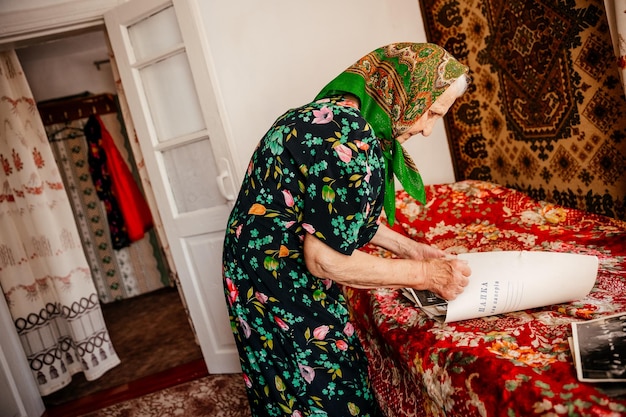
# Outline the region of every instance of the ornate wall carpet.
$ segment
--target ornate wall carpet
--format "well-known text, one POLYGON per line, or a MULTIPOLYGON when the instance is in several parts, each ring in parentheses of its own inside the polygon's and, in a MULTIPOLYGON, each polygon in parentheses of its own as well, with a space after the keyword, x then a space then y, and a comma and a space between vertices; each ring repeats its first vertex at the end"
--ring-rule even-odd
POLYGON ((445 118, 457 180, 469 179, 486 180, 523 191, 531 197, 620 219, 626 220, 626 105, 603 3, 599 0, 427 0, 420 0, 429 41, 440 44, 471 68, 472 86, 457 102, 445 118))

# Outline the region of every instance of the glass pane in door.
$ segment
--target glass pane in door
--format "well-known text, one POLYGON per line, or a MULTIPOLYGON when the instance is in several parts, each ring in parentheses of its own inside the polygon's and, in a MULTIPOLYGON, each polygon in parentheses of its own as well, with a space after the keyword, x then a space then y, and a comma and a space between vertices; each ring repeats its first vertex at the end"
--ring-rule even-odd
POLYGON ((213 153, 208 138, 202 140, 183 145, 163 152, 162 155, 167 173, 170 186, 178 213, 186 213, 205 208, 212 207, 226 203, 218 189, 216 179, 218 175, 215 165, 213 153))
POLYGON ((170 50, 183 42, 173 7, 170 6, 128 27, 128 34, 134 55, 136 61, 142 61, 159 55, 165 51, 170 50))
POLYGON ((186 53, 182 52, 157 62, 140 70, 140 74, 148 102, 152 119, 156 129, 157 140, 162 143, 168 140, 204 130, 205 126, 195 86, 186 53))

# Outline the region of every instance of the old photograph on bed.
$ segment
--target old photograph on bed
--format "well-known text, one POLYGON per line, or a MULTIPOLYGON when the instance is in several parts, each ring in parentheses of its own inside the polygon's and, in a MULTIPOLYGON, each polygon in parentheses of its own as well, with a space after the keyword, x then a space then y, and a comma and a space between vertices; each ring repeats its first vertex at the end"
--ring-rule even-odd
POLYGON ((572 323, 572 345, 578 379, 582 381, 595 382, 626 382, 626 312, 583 322, 572 323))

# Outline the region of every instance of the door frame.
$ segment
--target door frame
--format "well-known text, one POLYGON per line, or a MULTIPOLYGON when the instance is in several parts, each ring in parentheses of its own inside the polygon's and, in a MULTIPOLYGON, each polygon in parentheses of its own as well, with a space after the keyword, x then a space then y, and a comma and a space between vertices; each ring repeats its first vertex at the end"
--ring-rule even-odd
POLYGON ((0 50, 13 48, 40 42, 47 39, 52 39, 100 26, 104 27, 104 21, 103 16, 105 12, 116 6, 124 3, 129 0, 91 0, 87 2, 83 0, 66 0, 61 3, 42 6, 35 5, 37 2, 32 1, 22 9, 0 12, 0 50))
MULTIPOLYGON (((237 182, 232 173, 233 147, 227 126, 222 97, 219 92, 210 50, 196 0, 134 0, 113 9, 104 15, 110 42, 115 58, 147 171, 150 178, 156 202, 181 286, 204 358, 210 373, 232 373, 241 371, 238 352, 229 322, 221 277, 221 251, 227 219, 238 192, 237 182), (161 142, 153 118, 155 114, 149 103, 150 91, 141 78, 141 69, 163 61, 163 57, 173 56, 173 51, 183 51, 188 63, 204 128, 196 133, 188 133, 161 142), (215 179, 219 200, 188 211, 179 211, 163 156, 166 152, 204 141, 210 144, 216 168, 215 178, 206 178, 207 182, 215 179), (129 27, 149 19, 170 8, 175 12, 176 24, 182 38, 179 42, 150 57, 135 58, 129 27)), ((207 161, 197 162, 204 166, 207 161)))
MULTIPOLYGON (((0 51, 32 45, 46 41, 74 35, 83 32, 97 30, 105 30, 104 13, 119 5, 127 2, 127 0, 94 0, 87 2, 80 0, 73 0, 42 7, 27 7, 21 10, 0 11, 0 51)), ((37 390, 33 390, 34 380, 26 380, 19 376, 31 374, 26 361, 22 361, 23 366, 19 368, 19 361, 13 361, 9 369, 0 369, 14 386, 16 391, 20 394, 21 411, 26 411, 20 417, 38 417, 44 406, 40 395, 37 390)), ((7 309, 0 309, 0 332, 12 335, 17 339, 17 332, 12 324, 12 320, 7 309)), ((2 349, 3 356, 17 358, 24 357, 23 348, 15 344, 10 345, 6 344, 2 349)), ((223 103, 218 95, 218 103, 221 115, 223 111, 223 103)), ((235 184, 239 180, 237 172, 233 172, 235 184)), ((207 62, 209 72, 213 70, 211 61, 207 62)), ((233 154, 232 144, 229 144, 229 153, 233 154)))

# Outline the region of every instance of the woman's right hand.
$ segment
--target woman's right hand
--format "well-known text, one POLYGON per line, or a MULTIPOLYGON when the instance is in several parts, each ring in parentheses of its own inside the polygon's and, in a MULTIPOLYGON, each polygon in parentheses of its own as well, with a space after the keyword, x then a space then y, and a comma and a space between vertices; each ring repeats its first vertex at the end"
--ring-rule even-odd
POLYGON ((471 271, 467 261, 454 258, 437 258, 433 259, 428 259, 421 261, 422 269, 423 284, 425 287, 415 289, 427 289, 437 294, 444 299, 448 300, 452 300, 462 293, 464 288, 469 284, 469 278, 471 271))

